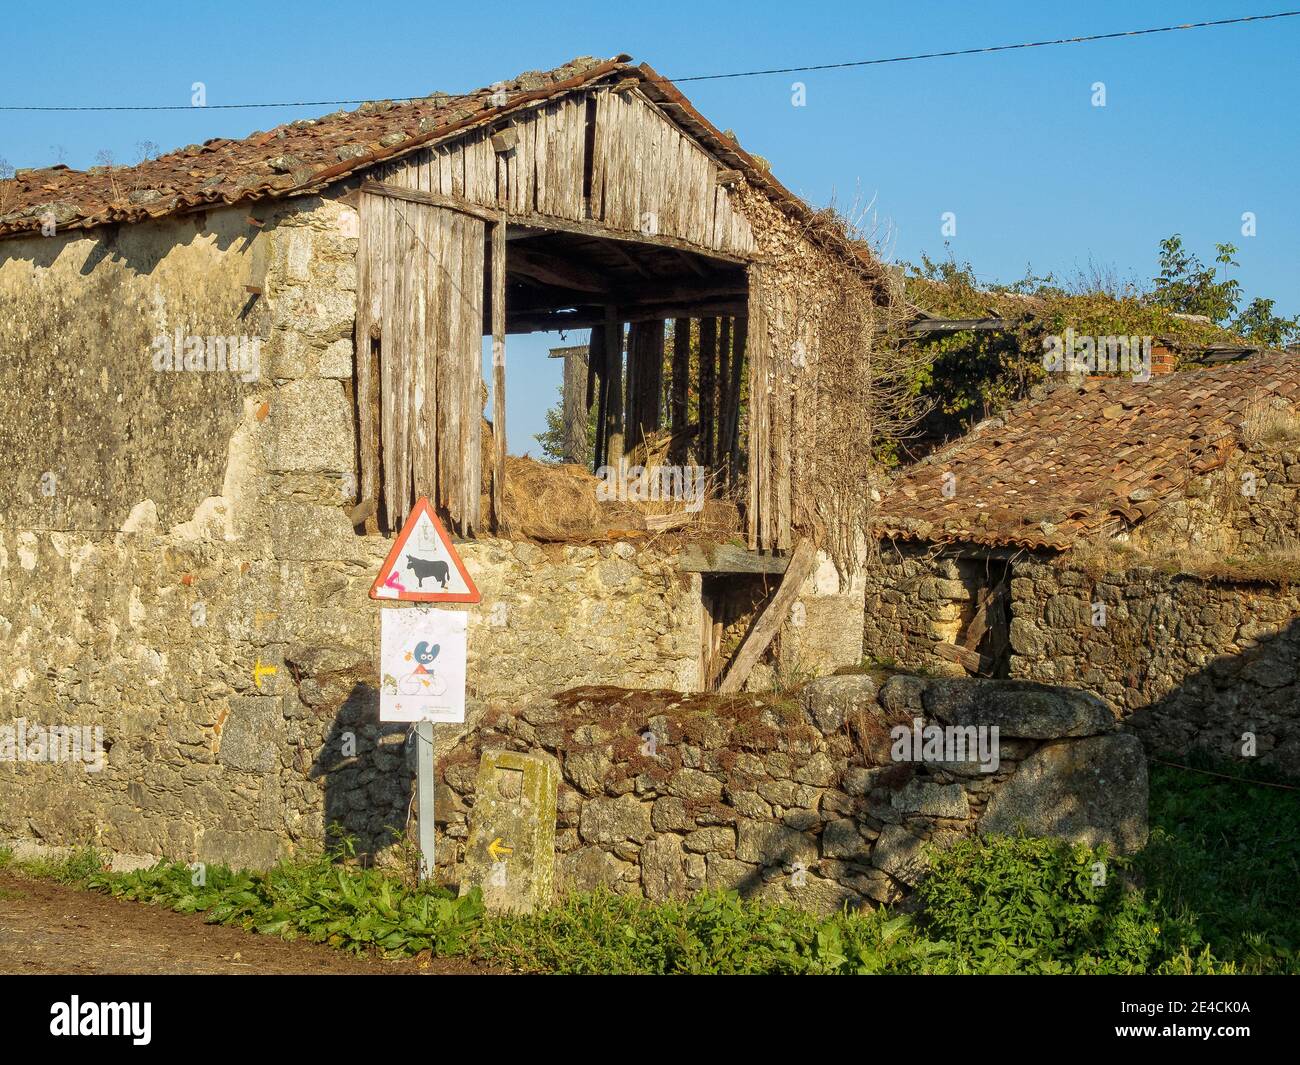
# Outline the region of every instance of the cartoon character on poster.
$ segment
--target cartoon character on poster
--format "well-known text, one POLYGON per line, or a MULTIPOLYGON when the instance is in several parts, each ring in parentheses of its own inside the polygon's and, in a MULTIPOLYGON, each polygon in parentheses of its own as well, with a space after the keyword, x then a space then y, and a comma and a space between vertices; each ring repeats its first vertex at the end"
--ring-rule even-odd
POLYGON ((464 722, 467 616, 464 612, 424 607, 406 609, 385 609, 381 615, 381 692, 380 719, 384 721, 421 721, 464 722))
POLYGON ((399 692, 404 695, 416 695, 441 696, 446 693, 446 684, 439 675, 435 662, 440 651, 440 644, 431 644, 427 641, 420 641, 403 657, 414 664, 412 672, 401 678, 398 684, 399 692))

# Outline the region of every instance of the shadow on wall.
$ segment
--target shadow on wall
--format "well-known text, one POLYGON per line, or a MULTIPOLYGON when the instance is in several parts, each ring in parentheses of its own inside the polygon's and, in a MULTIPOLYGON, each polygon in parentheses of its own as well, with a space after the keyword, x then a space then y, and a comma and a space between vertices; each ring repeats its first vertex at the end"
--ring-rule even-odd
POLYGON ((1151 753, 1179 756, 1196 747, 1217 757, 1250 762, 1300 779, 1300 617, 1273 634, 1261 636, 1252 648, 1214 658, 1206 667, 1185 677, 1175 690, 1132 713, 1127 721, 1138 733, 1151 753))
POLYGON ((414 780, 413 760, 408 754, 407 725, 378 722, 378 691, 369 684, 357 683, 339 707, 311 769, 311 779, 324 781, 324 821, 327 847, 337 843, 332 833, 333 825, 355 840, 357 856, 369 861, 404 835, 414 780))

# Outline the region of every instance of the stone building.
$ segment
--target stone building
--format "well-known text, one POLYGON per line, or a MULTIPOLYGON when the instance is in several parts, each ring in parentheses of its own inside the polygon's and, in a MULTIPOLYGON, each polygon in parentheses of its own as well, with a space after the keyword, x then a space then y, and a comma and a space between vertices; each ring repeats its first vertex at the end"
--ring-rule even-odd
MULTIPOLYGON (((863 344, 890 305, 883 270, 822 215, 810 210, 655 72, 621 57, 524 75, 470 94, 374 104, 230 140, 218 138, 129 167, 24 169, 0 184, 0 448, 8 472, 0 492, 0 654, 5 680, 0 719, 102 727, 108 762, 100 773, 44 763, 0 765, 0 835, 141 854, 265 864, 303 840, 315 843, 340 812, 374 841, 406 803, 410 785, 400 731, 379 728, 373 684, 378 612, 366 591, 404 515, 425 494, 454 531, 484 602, 470 612, 470 694, 477 707, 584 683, 697 690, 712 682, 748 682, 783 615, 728 661, 720 640, 737 626, 736 597, 761 605, 778 585, 797 625, 780 647, 805 667, 827 670, 859 658, 864 584, 853 579, 861 494, 833 490, 851 470, 835 453, 869 392, 863 344), (714 550, 611 519, 572 536, 532 537, 510 502, 529 502, 505 450, 506 335, 559 328, 594 330, 587 404, 599 410, 598 462, 639 457, 668 432, 670 461, 701 463, 736 513, 738 545, 714 550), (483 416, 483 338, 493 346, 491 425, 483 416), (343 735, 357 736, 357 755, 342 753, 343 735)), ((580 486, 559 509, 591 502, 580 486)))
POLYGON ((948 673, 1018 678, 1086 688, 1104 697, 1139 730, 1150 748, 1179 753, 1200 745, 1223 757, 1251 756, 1291 773, 1300 772, 1300 442, 1300 364, 1292 353, 1271 352, 1210 367, 1158 374, 1145 382, 1097 376, 1057 387, 979 426, 959 442, 898 473, 879 503, 880 554, 868 575, 865 657, 948 673))

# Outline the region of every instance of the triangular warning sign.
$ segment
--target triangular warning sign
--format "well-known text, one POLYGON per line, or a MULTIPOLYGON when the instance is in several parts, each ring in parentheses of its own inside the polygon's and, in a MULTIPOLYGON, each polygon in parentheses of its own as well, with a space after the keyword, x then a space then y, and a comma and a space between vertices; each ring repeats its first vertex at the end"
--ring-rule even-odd
POLYGON ((369 592, 372 599, 399 601, 479 603, 481 596, 443 526, 430 506, 427 498, 422 495, 408 517, 388 554, 369 592))

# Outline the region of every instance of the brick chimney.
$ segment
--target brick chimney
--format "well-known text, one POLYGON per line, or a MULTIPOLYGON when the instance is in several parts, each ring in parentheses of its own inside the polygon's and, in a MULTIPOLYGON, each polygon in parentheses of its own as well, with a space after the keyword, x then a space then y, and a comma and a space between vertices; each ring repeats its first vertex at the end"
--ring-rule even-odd
POLYGON ((1151 372, 1152 376, 1173 373, 1176 367, 1177 358, 1174 352, 1161 339, 1154 339, 1152 343, 1151 356, 1151 372))

